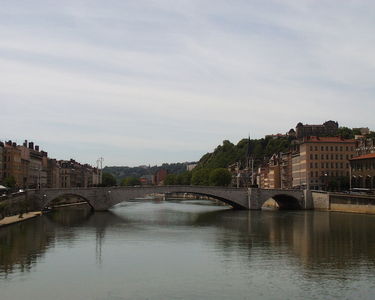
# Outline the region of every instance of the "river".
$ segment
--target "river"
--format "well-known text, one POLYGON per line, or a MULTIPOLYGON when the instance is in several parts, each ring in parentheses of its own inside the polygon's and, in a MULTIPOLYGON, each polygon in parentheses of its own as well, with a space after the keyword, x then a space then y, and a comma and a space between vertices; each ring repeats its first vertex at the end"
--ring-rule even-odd
POLYGON ((115 206, 110 212, 93 213, 85 206, 61 209, 50 214, 0 229, 0 300, 54 299, 92 300, 193 299, 326 299, 374 299, 375 283, 375 215, 367 215, 304 211, 236 211, 206 200, 167 201, 136 200, 115 206))

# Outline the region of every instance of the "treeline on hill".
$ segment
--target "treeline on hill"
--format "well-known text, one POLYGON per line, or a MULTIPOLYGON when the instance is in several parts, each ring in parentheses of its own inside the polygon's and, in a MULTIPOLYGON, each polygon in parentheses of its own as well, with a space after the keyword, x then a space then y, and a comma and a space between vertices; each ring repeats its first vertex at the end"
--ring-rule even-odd
POLYGON ((173 163, 169 164, 165 163, 160 166, 141 166, 135 167, 119 166, 115 166, 107 167, 103 168, 103 173, 107 173, 112 174, 118 183, 122 182, 126 178, 139 178, 145 175, 151 175, 155 174, 158 170, 164 169, 170 174, 179 174, 186 171, 186 163, 173 163))

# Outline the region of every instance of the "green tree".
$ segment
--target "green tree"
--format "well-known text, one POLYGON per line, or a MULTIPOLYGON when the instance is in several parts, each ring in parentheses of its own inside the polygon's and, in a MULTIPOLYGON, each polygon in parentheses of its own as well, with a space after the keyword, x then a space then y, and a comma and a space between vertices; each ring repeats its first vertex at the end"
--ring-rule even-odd
POLYGON ((127 177, 123 179, 121 183, 122 186, 133 186, 140 185, 141 183, 139 179, 135 177, 127 177))
POLYGON ((177 176, 177 180, 176 184, 181 185, 190 185, 191 183, 192 172, 187 171, 182 173, 178 175, 177 176))
POLYGON ((213 170, 212 170, 209 175, 209 184, 213 186, 227 186, 231 183, 232 177, 231 173, 226 169, 224 168, 218 168, 213 170))
POLYGON ((353 130, 347 127, 340 127, 338 130, 338 135, 346 139, 352 139, 354 138, 354 134, 353 130))
POLYGON ((112 174, 108 173, 103 173, 102 176, 102 184, 100 185, 107 187, 114 186, 118 185, 117 184, 115 177, 112 174))
POLYGON ((210 169, 199 169, 195 171, 194 171, 191 178, 191 184, 193 185, 197 185, 208 186, 209 184, 209 179, 210 169))
POLYGON ((3 180, 5 186, 11 188, 17 187, 16 186, 16 181, 14 177, 13 176, 9 176, 5 178, 4 181, 3 180))
POLYGON ((168 174, 165 179, 164 182, 165 185, 176 185, 177 183, 177 175, 173 174, 168 174))

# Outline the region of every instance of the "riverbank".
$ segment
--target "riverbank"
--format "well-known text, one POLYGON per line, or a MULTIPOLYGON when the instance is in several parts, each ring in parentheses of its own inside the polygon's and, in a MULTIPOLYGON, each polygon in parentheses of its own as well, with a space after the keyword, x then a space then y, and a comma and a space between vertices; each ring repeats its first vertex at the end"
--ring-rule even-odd
POLYGON ((9 216, 11 217, 6 217, 0 220, 0 228, 4 226, 5 226, 17 223, 31 219, 41 215, 43 214, 39 211, 33 211, 35 212, 31 212, 25 213, 23 214, 22 218, 19 218, 19 215, 9 216))

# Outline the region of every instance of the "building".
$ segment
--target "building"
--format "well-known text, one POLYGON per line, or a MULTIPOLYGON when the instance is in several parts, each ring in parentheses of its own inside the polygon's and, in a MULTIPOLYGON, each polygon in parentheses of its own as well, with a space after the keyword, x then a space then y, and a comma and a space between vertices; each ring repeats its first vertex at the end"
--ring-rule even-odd
POLYGON ((257 181, 260 188, 267 189, 292 189, 292 157, 291 152, 284 153, 274 154, 268 162, 258 169, 257 181))
POLYGON ((370 129, 367 127, 361 127, 359 128, 353 128, 353 131, 358 132, 362 135, 364 136, 370 134, 370 129))
POLYGON ((365 154, 360 156, 354 157, 350 159, 351 175, 351 188, 360 188, 375 189, 375 153, 371 153, 369 154, 365 154))
POLYGON ((60 166, 57 160, 48 158, 47 165, 47 186, 50 188, 59 188, 60 186, 60 166))
MULTIPOLYGON (((356 141, 351 139, 344 139, 340 137, 317 137, 305 137, 301 140, 295 141, 291 155, 292 165, 292 188, 298 188, 321 189, 327 189, 330 185, 339 184, 344 177, 349 181, 350 176, 349 173, 350 170, 349 161, 355 154, 355 149, 356 141)), ((340 186, 336 187, 340 190, 340 186)))
POLYGON ((16 187, 19 188, 23 187, 23 178, 21 160, 21 150, 17 146, 17 144, 11 141, 7 141, 4 145, 3 150, 3 180, 6 180, 8 178, 14 178, 16 187))
POLYGON ((161 169, 155 173, 154 177, 153 184, 157 185, 161 185, 163 184, 165 179, 168 174, 166 170, 165 169, 161 169))
POLYGON ((375 138, 369 138, 363 137, 358 139, 357 140, 356 151, 356 155, 359 156, 367 154, 375 153, 375 138))
POLYGON ((314 125, 302 124, 301 122, 297 124, 296 129, 296 135, 297 139, 299 139, 310 136, 337 136, 338 134, 338 129, 339 125, 338 122, 336 122, 331 120, 326 122, 321 125, 314 125))
POLYGON ((281 153, 280 156, 280 175, 281 179, 280 180, 281 188, 284 189, 290 189, 293 187, 292 182, 293 182, 292 178, 292 155, 291 151, 286 153, 281 153))
POLYGON ((43 188, 47 187, 48 176, 47 172, 48 166, 48 156, 47 152, 41 151, 39 150, 39 146, 35 145, 35 147, 33 142, 28 143, 26 139, 22 146, 18 146, 21 152, 21 160, 23 180, 23 187, 32 189, 39 188, 43 188))
POLYGON ((0 183, 4 182, 3 181, 4 168, 3 168, 4 152, 4 143, 2 142, 0 142, 0 183))
POLYGON ((268 189, 270 188, 269 181, 269 165, 267 164, 265 164, 258 168, 257 177, 257 179, 258 187, 262 189, 268 189))
POLYGON ((152 185, 153 181, 153 177, 155 176, 152 175, 144 175, 139 178, 141 184, 144 185, 152 185))

